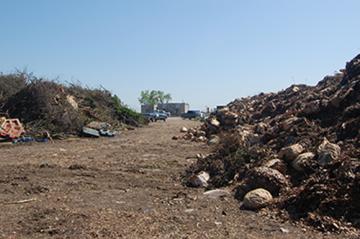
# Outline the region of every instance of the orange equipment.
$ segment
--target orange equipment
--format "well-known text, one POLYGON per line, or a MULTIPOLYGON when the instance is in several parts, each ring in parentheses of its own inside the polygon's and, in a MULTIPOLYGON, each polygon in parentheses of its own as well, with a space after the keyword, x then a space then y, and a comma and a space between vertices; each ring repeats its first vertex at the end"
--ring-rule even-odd
POLYGON ((12 119, 0 118, 0 138, 7 138, 14 139, 20 137, 25 131, 22 125, 18 119, 12 119))

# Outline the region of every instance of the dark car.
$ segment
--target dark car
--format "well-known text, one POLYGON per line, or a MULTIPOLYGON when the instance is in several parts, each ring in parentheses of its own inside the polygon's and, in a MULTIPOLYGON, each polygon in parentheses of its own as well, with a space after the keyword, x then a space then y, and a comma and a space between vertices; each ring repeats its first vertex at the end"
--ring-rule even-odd
POLYGON ((203 116, 202 112, 199 110, 191 110, 187 111, 188 112, 182 114, 181 117, 184 119, 191 119, 202 118, 203 116))

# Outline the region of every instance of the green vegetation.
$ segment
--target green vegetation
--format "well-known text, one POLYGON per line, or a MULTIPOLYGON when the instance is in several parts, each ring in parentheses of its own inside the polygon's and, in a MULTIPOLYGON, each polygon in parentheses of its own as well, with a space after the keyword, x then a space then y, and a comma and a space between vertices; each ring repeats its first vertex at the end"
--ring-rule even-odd
POLYGON ((138 99, 141 104, 156 105, 160 103, 167 103, 172 100, 172 99, 171 95, 162 91, 158 90, 154 90, 148 91, 150 90, 144 90, 146 91, 141 91, 141 94, 139 99, 138 99))
POLYGON ((140 124, 144 124, 146 123, 146 119, 139 113, 123 104, 120 99, 117 95, 114 95, 113 98, 113 102, 115 111, 120 120, 125 120, 123 121, 129 120, 138 122, 140 124))

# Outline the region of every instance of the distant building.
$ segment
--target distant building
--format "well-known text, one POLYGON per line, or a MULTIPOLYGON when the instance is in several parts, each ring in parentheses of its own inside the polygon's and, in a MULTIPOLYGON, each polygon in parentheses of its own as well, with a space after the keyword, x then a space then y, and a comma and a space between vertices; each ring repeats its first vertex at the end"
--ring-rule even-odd
POLYGON ((145 104, 146 105, 141 105, 141 113, 147 113, 152 112, 155 110, 163 110, 171 113, 171 116, 179 116, 183 113, 186 113, 189 109, 189 104, 185 103, 165 103, 163 104, 159 104, 154 106, 145 104))
POLYGON ((185 103, 166 103, 164 104, 158 104, 157 109, 159 110, 163 110, 171 113, 172 116, 179 116, 184 113, 186 113, 189 109, 189 104, 185 103))
POLYGON ((156 108, 156 106, 147 104, 143 104, 142 106, 141 104, 141 113, 148 113, 153 112, 156 108))

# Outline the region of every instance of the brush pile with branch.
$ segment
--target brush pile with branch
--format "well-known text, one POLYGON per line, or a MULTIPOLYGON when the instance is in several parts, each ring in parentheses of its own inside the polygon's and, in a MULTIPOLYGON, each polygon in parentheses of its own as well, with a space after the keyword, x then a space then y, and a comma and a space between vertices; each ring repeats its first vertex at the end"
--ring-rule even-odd
POLYGON ((4 77, 3 81, 0 75, 0 94, 5 96, 0 99, 1 107, 0 111, 8 117, 15 118, 19 118, 21 122, 25 124, 28 132, 36 132, 47 131, 52 134, 59 135, 79 134, 83 126, 93 121, 107 122, 115 128, 119 128, 126 124, 137 127, 144 123, 144 119, 139 114, 125 106, 116 95, 112 95, 107 89, 90 89, 74 84, 66 85, 51 81, 33 77, 27 80, 20 75, 13 76, 9 76, 4 77))

